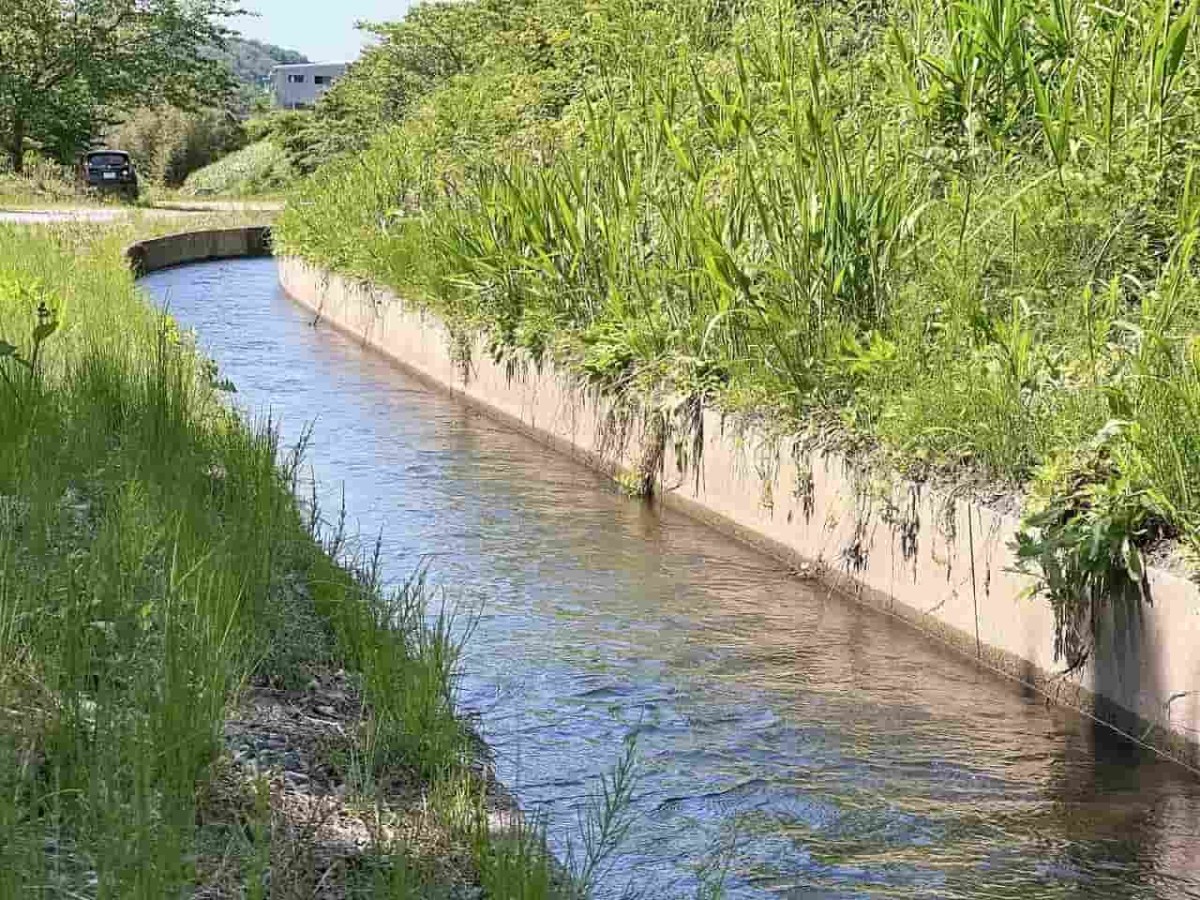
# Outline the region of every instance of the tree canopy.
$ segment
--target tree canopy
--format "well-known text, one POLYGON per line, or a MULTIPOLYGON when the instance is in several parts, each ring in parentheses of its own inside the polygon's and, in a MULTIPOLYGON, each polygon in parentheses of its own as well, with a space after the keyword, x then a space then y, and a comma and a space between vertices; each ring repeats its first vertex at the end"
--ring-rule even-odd
POLYGON ((21 171, 25 151, 33 145, 65 161, 83 148, 116 108, 164 102, 187 109, 228 93, 233 79, 227 66, 211 54, 211 47, 222 47, 230 33, 223 21, 238 10, 231 0, 0 0, 0 137, 14 171, 21 171))

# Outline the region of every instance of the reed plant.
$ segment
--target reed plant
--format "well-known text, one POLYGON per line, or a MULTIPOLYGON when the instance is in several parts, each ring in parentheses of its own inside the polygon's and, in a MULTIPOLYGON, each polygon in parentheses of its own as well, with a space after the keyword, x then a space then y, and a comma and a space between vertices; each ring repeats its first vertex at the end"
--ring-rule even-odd
MULTIPOLYGON (((1196 3, 1153 0, 1030 2, 1026 0, 847 0, 803 8, 779 0, 555 3, 528 0, 492 22, 476 39, 496 53, 475 55, 451 79, 428 81, 361 154, 333 160, 298 189, 278 231, 284 250, 391 285, 462 325, 489 333, 497 353, 549 354, 602 388, 652 406, 664 395, 769 415, 857 447, 869 446, 907 474, 991 481, 1015 489, 1058 482, 1062 526, 1087 512, 1057 474, 1073 458, 1083 479, 1108 479, 1075 452, 1105 439, 1114 478, 1131 478, 1132 489, 1104 492, 1113 546, 1146 544, 1169 534, 1200 547, 1190 484, 1197 480, 1190 416, 1198 304, 1191 245, 1196 224, 1193 161, 1200 83, 1195 58, 1196 3), (511 53, 513 34, 547 34, 545 55, 511 53), (516 93, 471 92, 506 80, 535 88, 516 93)), ((1030 523, 1028 565, 1048 578, 1062 538, 1030 523)), ((387 86, 350 74, 340 91, 386 94, 387 86)), ((1115 578, 1138 579, 1120 554, 1104 562, 1115 578)), ((343 125, 331 109, 316 119, 334 133, 343 125)))

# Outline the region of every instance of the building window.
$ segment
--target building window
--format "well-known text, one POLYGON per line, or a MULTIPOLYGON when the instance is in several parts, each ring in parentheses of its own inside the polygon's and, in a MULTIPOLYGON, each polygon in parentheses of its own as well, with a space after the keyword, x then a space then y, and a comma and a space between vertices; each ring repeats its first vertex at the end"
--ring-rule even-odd
POLYGON ((297 84, 301 84, 305 82, 305 74, 288 73, 287 77, 288 83, 297 84))
POLYGON ((329 86, 332 82, 332 76, 326 75, 314 75, 314 83, 317 85, 329 86))

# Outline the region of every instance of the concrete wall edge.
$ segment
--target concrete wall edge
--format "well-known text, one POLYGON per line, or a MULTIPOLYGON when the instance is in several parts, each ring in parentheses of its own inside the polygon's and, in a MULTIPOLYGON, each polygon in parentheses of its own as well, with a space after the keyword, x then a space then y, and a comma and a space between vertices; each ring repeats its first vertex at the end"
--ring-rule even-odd
MULTIPOLYGON (((1112 623, 1096 663, 1069 677, 1056 671, 1053 659, 1051 610, 1044 600, 1027 597, 1030 580, 1015 572, 1010 543, 1017 517, 896 478, 881 511, 861 513, 869 474, 856 469, 854 461, 829 452, 809 461, 776 459, 774 472, 747 473, 754 446, 770 442, 752 428, 730 437, 710 410, 700 473, 666 464, 661 501, 791 566, 795 571, 884 614, 906 622, 934 640, 1055 703, 1070 707, 1192 767, 1200 767, 1200 661, 1190 650, 1200 644, 1200 589, 1188 579, 1157 569, 1151 576, 1156 602, 1133 622, 1112 623), (808 494, 797 488, 784 498, 785 487, 805 482, 808 494), (753 496, 765 484, 770 498, 753 496)), ((549 365, 502 369, 475 340, 466 364, 455 358, 450 331, 438 317, 377 286, 286 257, 279 259, 280 282, 289 296, 324 322, 377 351, 423 381, 544 444, 614 477, 633 466, 640 450, 637 436, 612 450, 600 433, 611 412, 599 399, 583 396, 577 380, 549 365)))
POLYGON ((251 225, 226 228, 180 232, 134 242, 125 248, 124 255, 133 273, 138 276, 179 265, 212 260, 268 256, 272 254, 271 229, 266 225, 251 225))

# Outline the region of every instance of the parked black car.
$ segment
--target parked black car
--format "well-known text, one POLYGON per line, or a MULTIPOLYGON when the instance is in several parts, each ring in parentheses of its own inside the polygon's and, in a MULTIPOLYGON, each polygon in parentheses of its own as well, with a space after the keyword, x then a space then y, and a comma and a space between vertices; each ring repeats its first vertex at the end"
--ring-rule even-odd
POLYGON ((134 165, 128 153, 118 150, 105 149, 92 151, 84 155, 80 167, 80 180, 84 186, 98 190, 118 192, 130 199, 137 199, 139 191, 138 176, 134 165))

